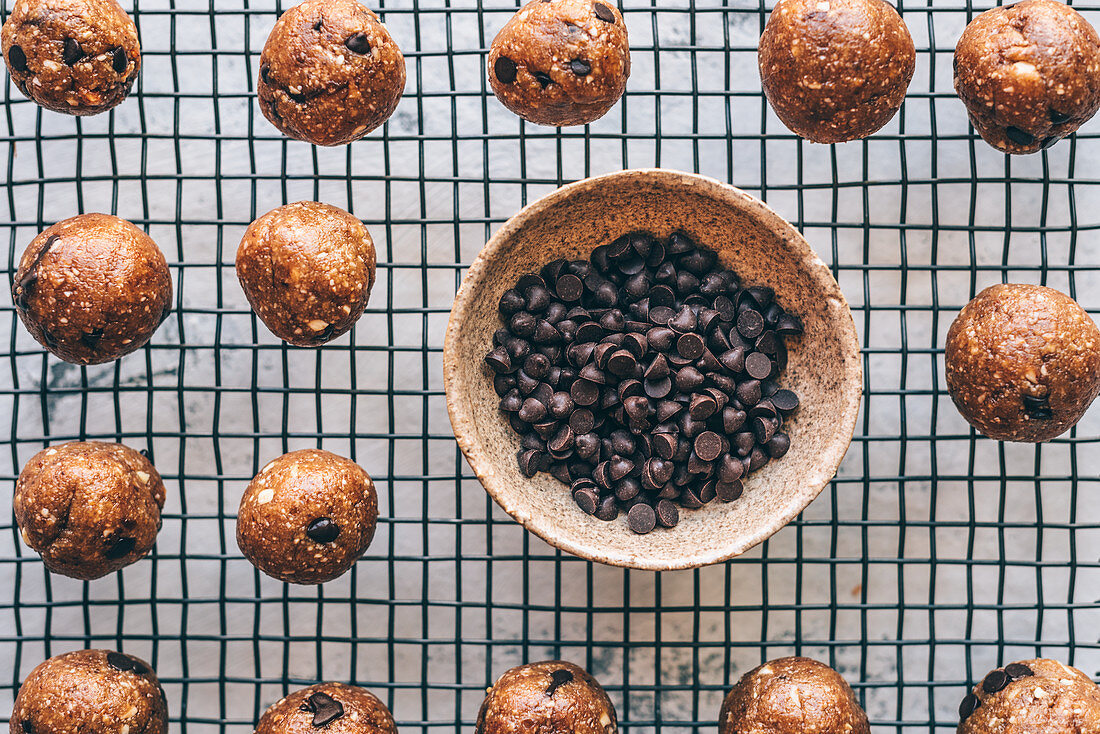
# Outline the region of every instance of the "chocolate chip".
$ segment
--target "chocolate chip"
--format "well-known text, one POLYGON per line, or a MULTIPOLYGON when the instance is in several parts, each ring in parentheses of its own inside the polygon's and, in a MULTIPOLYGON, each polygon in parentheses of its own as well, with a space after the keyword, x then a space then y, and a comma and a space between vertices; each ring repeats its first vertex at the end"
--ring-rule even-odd
POLYGON ((664 527, 675 527, 679 521, 679 514, 678 509, 674 503, 667 499, 660 499, 655 506, 655 513, 657 521, 664 527))
POLYGON ((1041 148, 1045 150, 1050 148, 1060 141, 1061 137, 1056 135, 1045 137, 1041 144, 1041 148))
POLYGON ((122 672, 137 672, 141 668, 141 672, 137 674, 143 674, 146 670, 135 659, 127 655, 113 651, 107 653, 106 660, 109 666, 122 672))
POLYGON ((587 60, 577 59, 570 62, 569 67, 574 74, 581 77, 588 75, 592 69, 591 65, 587 60))
POLYGON ((8 55, 8 61, 13 70, 22 73, 28 71, 27 58, 23 49, 18 45, 13 45, 9 48, 8 55))
POLYGON ((558 296, 564 301, 568 303, 572 303, 578 301, 583 294, 583 284, 580 278, 575 275, 567 273, 559 277, 555 285, 558 296))
POLYGON ((694 445, 694 449, 699 458, 708 462, 715 460, 721 455, 723 447, 721 437, 716 433, 712 431, 706 431, 701 433, 695 438, 694 445))
POLYGON ((758 380, 764 380, 771 374, 773 363, 770 357, 760 352, 753 352, 746 357, 745 362, 745 371, 751 377, 758 380))
POLYGON ((90 349, 95 349, 98 345, 104 333, 103 328, 96 328, 89 332, 83 332, 80 338, 81 343, 90 349))
POLYGON ((1025 394, 1022 399, 1024 410, 1028 417, 1035 420, 1048 420, 1053 418, 1053 413, 1049 403, 1049 396, 1036 396, 1025 394))
POLYGON ((320 31, 323 26, 323 17, 315 21, 312 26, 315 31, 320 31))
POLYGON ((782 389, 774 393, 770 399, 774 407, 785 414, 789 414, 797 409, 799 405, 799 401, 798 397, 793 391, 782 389))
POLYGON ((993 671, 987 675, 983 681, 982 686, 983 690, 988 694, 993 694, 998 692, 1005 688, 1010 681, 1008 674, 1003 670, 998 669, 993 671))
POLYGON ((537 80, 542 88, 546 88, 548 86, 552 83, 552 79, 550 75, 544 72, 538 71, 534 72, 535 80, 537 80))
POLYGON ((34 734, 34 728, 32 724, 29 720, 21 720, 21 727, 24 734, 34 734))
POLYGON ((129 66, 129 59, 124 49, 120 47, 116 47, 113 52, 112 67, 119 74, 123 74, 129 66))
POLYGON ((546 696, 552 697, 558 688, 573 681, 574 677, 573 673, 564 669, 557 669, 551 675, 551 682, 546 691, 546 696))
POLYGON ((977 696, 971 693, 966 696, 962 701, 959 708, 960 723, 966 721, 980 705, 980 701, 977 696))
POLYGON ((134 550, 136 543, 135 539, 131 537, 122 537, 117 539, 111 547, 106 551, 105 556, 110 559, 114 560, 123 558, 127 556, 134 550))
POLYGON ((732 502, 741 497, 743 490, 743 484, 739 478, 728 482, 722 481, 715 483, 715 489, 717 498, 723 502, 732 502))
POLYGON ((1068 115, 1051 108, 1049 111, 1049 118, 1053 124, 1063 124, 1069 122, 1072 118, 1068 115))
POLYGON ((739 313, 736 323, 736 328, 740 335, 748 339, 754 339, 762 333, 764 328, 764 320, 762 316, 758 311, 752 309, 748 309, 739 313))
POLYGON ((590 515, 594 514, 598 508, 599 496, 596 490, 591 488, 582 488, 574 493, 574 500, 583 512, 590 515))
POLYGON ((359 32, 348 37, 345 41, 345 46, 354 53, 362 55, 370 53, 371 49, 368 37, 363 33, 359 32))
POLYGON ((654 509, 649 505, 642 502, 631 507, 627 514, 627 519, 630 529, 637 534, 646 534, 652 531, 656 525, 656 515, 654 509))
POLYGON ((595 15, 602 21, 614 24, 616 22, 615 15, 611 8, 600 2, 595 2, 594 7, 595 15))
POLYGON ((306 535, 315 542, 322 544, 327 544, 335 541, 341 531, 340 527, 328 517, 321 517, 310 522, 306 529, 306 535))
POLYGON ((1026 665, 1021 663, 1014 663, 1005 667, 1005 672, 1011 679, 1016 680, 1023 678, 1034 676, 1034 671, 1026 665))
POLYGON ((323 727, 344 715, 344 709, 342 703, 323 692, 318 691, 311 694, 300 707, 302 711, 314 714, 312 721, 312 727, 323 727))
POLYGON ((765 450, 772 459, 779 459, 787 453, 791 445, 789 436, 784 433, 775 433, 765 445, 765 450))
POLYGON ((705 347, 702 337, 695 333, 688 333, 680 336, 677 340, 677 350, 680 355, 687 359, 697 359, 703 355, 705 347))
POLYGON ((504 56, 499 56, 494 64, 494 72, 499 82, 506 84, 512 84, 516 79, 518 70, 515 62, 509 58, 504 56))
POLYGON ((66 38, 63 44, 63 48, 62 57, 65 64, 69 66, 73 65, 83 57, 83 52, 78 42, 71 38, 66 38))
POLYGON ((1014 126, 1010 126, 1005 129, 1006 136, 1010 141, 1020 146, 1028 147, 1034 144, 1035 140, 1035 136, 1014 126))

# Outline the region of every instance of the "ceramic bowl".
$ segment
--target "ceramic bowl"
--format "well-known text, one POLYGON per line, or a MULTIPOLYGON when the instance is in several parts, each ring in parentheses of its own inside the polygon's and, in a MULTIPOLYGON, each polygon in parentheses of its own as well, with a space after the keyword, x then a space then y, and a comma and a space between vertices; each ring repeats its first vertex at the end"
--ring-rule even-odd
POLYGON ((666 170, 631 170, 588 179, 561 188, 521 210, 492 236, 466 274, 452 308, 445 341, 444 373, 448 410, 457 441, 472 469, 494 500, 523 526, 552 545, 590 560, 626 567, 655 570, 692 568, 738 556, 775 533, 799 514, 833 478, 850 443, 856 423, 862 390, 860 348, 851 313, 835 279, 799 232, 759 200, 734 187, 709 178, 666 170), (800 395, 801 407, 783 426, 792 440, 789 453, 746 478, 742 498, 728 504, 715 500, 698 510, 681 509, 679 525, 640 536, 629 529, 624 516, 610 523, 585 514, 574 504, 568 487, 545 473, 525 478, 517 464, 518 438, 499 409, 491 373, 483 359, 501 322, 497 307, 500 296, 524 275, 557 258, 586 259, 594 248, 638 229, 664 238, 679 230, 719 254, 720 263, 738 273, 743 284, 773 287, 780 305, 803 320, 805 334, 787 340, 789 361, 780 383, 800 395))

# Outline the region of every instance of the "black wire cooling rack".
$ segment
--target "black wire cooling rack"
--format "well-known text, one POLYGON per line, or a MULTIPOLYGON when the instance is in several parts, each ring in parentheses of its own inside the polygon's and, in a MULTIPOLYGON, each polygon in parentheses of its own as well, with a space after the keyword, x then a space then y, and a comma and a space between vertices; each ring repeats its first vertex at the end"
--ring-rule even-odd
MULTIPOLYGON (((409 62, 406 95, 387 127, 346 148, 318 149, 282 139, 260 114, 253 95, 259 51, 281 7, 261 0, 140 0, 132 5, 144 46, 144 71, 135 93, 113 113, 80 120, 41 111, 6 83, 0 138, 9 278, 18 255, 41 227, 79 212, 108 210, 147 228, 168 256, 177 285, 175 311, 148 347, 112 365, 78 368, 47 357, 20 326, 6 295, 0 313, 7 336, 0 366, 0 417, 12 426, 0 462, 5 503, 23 462, 47 443, 99 437, 150 450, 170 492, 155 554, 114 576, 87 584, 47 575, 7 515, 0 532, 0 717, 6 715, 21 679, 46 656, 87 646, 119 648, 150 659, 166 685, 173 732, 248 732, 263 709, 289 689, 328 678, 366 685, 387 701, 403 731, 469 731, 486 687, 511 664, 559 655, 588 667, 608 688, 627 732, 713 730, 723 693, 743 672, 767 659, 798 652, 831 663, 853 682, 878 732, 952 732, 965 684, 1002 662, 1038 655, 1060 658, 1096 675, 1100 667, 1100 501, 1100 421, 1095 410, 1075 431, 1044 447, 1002 445, 974 436, 944 393, 940 348, 955 311, 982 286, 1003 280, 1041 282, 1068 291, 1094 312, 1100 307, 1100 124, 1038 156, 1009 160, 976 138, 950 85, 953 45, 970 17, 990 5, 959 2, 900 3, 918 49, 918 68, 902 115, 871 140, 829 148, 799 142, 769 113, 760 92, 754 49, 771 1, 624 0, 635 67, 625 100, 596 125, 560 131, 523 124, 499 105, 488 90, 484 59, 491 38, 516 8, 514 0, 387 0, 380 10, 409 62), (441 349, 448 310, 464 269, 493 230, 525 204, 563 183, 603 172, 648 165, 696 171, 734 183, 763 198, 799 227, 838 276, 863 339, 866 394, 855 440, 835 482, 791 525, 742 558, 693 572, 629 572, 576 560, 532 538, 492 503, 462 461, 452 438, 442 395, 441 349), (319 350, 290 349, 274 340, 250 313, 233 273, 234 252, 247 223, 278 204, 309 198, 348 208, 367 223, 379 247, 379 279, 368 311, 352 333, 319 350), (320 588, 286 587, 261 576, 238 554, 233 517, 244 486, 259 466, 288 449, 319 445, 358 460, 377 479, 383 518, 373 545, 353 573, 320 588)), ((1096 24, 1100 3, 1074 3, 1096 24)))

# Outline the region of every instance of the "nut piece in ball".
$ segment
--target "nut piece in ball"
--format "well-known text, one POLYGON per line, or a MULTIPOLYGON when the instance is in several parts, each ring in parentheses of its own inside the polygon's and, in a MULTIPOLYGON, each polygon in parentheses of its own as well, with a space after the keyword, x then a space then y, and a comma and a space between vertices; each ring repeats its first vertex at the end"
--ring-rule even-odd
POLYGON ((17 0, 0 33, 4 58, 13 81, 22 93, 44 108, 71 115, 93 115, 113 108, 126 98, 142 66, 136 25, 115 0, 17 0))
POLYGON ((11 734, 46 734, 54 732, 130 732, 134 734, 165 734, 168 730, 168 714, 164 691, 149 664, 135 657, 112 651, 89 649, 62 654, 49 659, 35 667, 20 687, 11 716, 9 730, 11 734))
POLYGON ((58 358, 76 364, 98 364, 113 361, 144 346, 169 313, 172 297, 171 277, 163 253, 146 233, 126 221, 107 214, 85 214, 61 221, 43 231, 31 241, 21 258, 11 292, 18 314, 32 336, 58 358))
POLYGON ((1075 9, 1054 0, 1028 0, 982 12, 967 26, 956 47, 954 62, 955 90, 965 105, 972 123, 983 138, 996 149, 1013 154, 1030 154, 1051 146, 1090 119, 1100 107, 1100 35, 1075 9))
POLYGON ((293 692, 268 708, 257 724, 254 734, 313 734, 321 729, 328 734, 396 734, 396 727, 390 712, 383 702, 365 689, 341 683, 321 683, 293 692))
POLYGON ((375 280, 376 256, 373 241, 363 223, 343 209, 317 202, 303 201, 277 208, 256 220, 248 227, 237 251, 236 270, 247 299, 262 321, 277 337, 297 346, 319 346, 347 332, 364 312, 375 280))
POLYGON ((308 449, 291 452, 272 461, 260 471, 247 487, 240 504, 237 523, 237 540, 242 553, 262 572, 284 582, 302 584, 319 584, 336 578, 348 571, 365 551, 373 538, 378 514, 376 490, 370 476, 354 462, 323 450, 308 449))
POLYGON ((946 381, 950 394, 963 417, 981 433, 998 441, 1043 442, 1059 436, 1077 423, 1100 392, 1100 331, 1086 312, 1071 298, 1051 288, 1021 284, 1011 284, 988 287, 964 307, 949 329, 946 346, 946 381))
POLYGON ((561 127, 591 123, 606 114, 623 95, 630 72, 630 57, 625 23, 613 0, 533 0, 522 7, 508 22, 492 42, 488 59, 490 83, 496 96, 504 106, 524 119, 537 124, 561 127))
POLYGON ((343 145, 359 139, 384 123, 393 113, 402 95, 406 80, 405 61, 398 46, 375 14, 355 0, 306 0, 282 14, 275 25, 261 53, 258 86, 260 107, 266 118, 288 137, 322 146, 343 145))
POLYGON ((573 734, 614 734, 617 730, 617 717, 613 706, 601 685, 583 669, 569 662, 548 661, 521 665, 508 670, 491 688, 478 713, 475 734, 528 734, 532 732, 569 732, 573 734))
POLYGON ((865 713, 845 679, 829 666, 808 658, 788 657, 769 662, 745 674, 726 696, 719 718, 719 734, 756 734, 763 732, 778 734, 870 734, 870 727, 865 713))
POLYGON ((957 729, 958 734, 1022 734, 1026 732, 1058 734, 1100 734, 1100 689, 1081 671, 1053 660, 1036 659, 1016 662, 990 672, 963 700, 959 709, 960 723, 957 729))
POLYGON ((41 555, 45 566, 53 572, 79 579, 92 580, 118 570, 144 557, 152 548, 161 525, 161 510, 165 502, 165 488, 158 472, 144 455, 123 445, 89 441, 66 443, 50 447, 35 454, 23 468, 16 483, 13 505, 16 520, 25 543, 41 555))
POLYGON ((899 111, 915 69, 915 48, 908 29, 896 10, 883 0, 780 0, 773 10, 759 43, 759 66, 764 93, 779 118, 794 133, 815 143, 837 143, 864 138, 881 129, 899 111))

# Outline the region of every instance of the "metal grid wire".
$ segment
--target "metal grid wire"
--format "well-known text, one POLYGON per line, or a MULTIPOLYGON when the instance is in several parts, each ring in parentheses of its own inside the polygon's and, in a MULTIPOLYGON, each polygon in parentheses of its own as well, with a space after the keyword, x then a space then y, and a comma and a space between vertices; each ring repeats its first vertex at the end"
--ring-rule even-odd
MULTIPOLYGON (((517 6, 516 0, 385 0, 381 11, 409 64, 407 93, 387 127, 348 147, 323 150, 284 140, 260 115, 253 93, 260 49, 282 6, 263 0, 136 0, 131 6, 144 46, 144 71, 134 95, 112 113, 80 120, 41 111, 6 82, 0 137, 8 277, 27 242, 44 226, 79 212, 110 211, 146 227, 167 254, 177 286, 177 308, 147 348, 114 364, 81 369, 44 356, 3 297, 0 411, 12 427, 0 459, 5 504, 22 463, 47 443, 98 437, 150 450, 169 490, 165 519, 154 554, 113 577, 86 584, 47 574, 6 513, 0 528, 0 716, 6 715, 21 679, 46 656, 85 646, 118 647, 151 660, 166 685, 173 732, 248 732, 262 710, 289 689, 329 678, 367 686, 387 701, 403 731, 469 731, 486 686, 511 664, 558 655, 586 666, 607 686, 626 732, 713 730, 723 693, 740 674, 766 659, 799 652, 838 666, 864 700, 876 732, 952 732, 965 684, 1001 662, 1038 655, 1060 658, 1094 674, 1099 670, 1100 410, 1060 440, 1041 447, 1002 445, 974 436, 943 390, 941 344, 955 311, 983 286, 1003 280, 1041 282, 1068 291, 1095 313, 1100 307, 1100 124, 1040 155, 1009 160, 976 138, 950 85, 952 48, 967 21, 988 4, 948 1, 900 3, 918 49, 917 73, 899 118, 869 141, 829 147, 801 143, 773 118, 760 93, 754 48, 772 2, 729 0, 624 0, 635 66, 626 99, 591 127, 556 131, 524 124, 497 104, 486 84, 487 44, 517 6), (567 181, 643 165, 696 171, 732 182, 763 198, 799 227, 839 277, 863 339, 866 395, 854 442, 835 482, 791 525, 741 559, 695 571, 653 574, 594 565, 563 554, 528 535, 489 500, 456 451, 445 410, 440 355, 447 313, 463 271, 491 232, 520 207, 567 181), (232 257, 247 223, 278 204, 309 198, 348 208, 367 223, 379 247, 379 279, 370 306, 353 333, 319 350, 287 349, 253 318, 236 281, 232 257), (382 517, 374 543, 353 573, 320 588, 286 587, 258 574, 235 548, 233 519, 243 487, 260 466, 287 449, 321 446, 359 461, 378 482, 382 517)), ((1096 24, 1100 3, 1077 4, 1096 24)))

